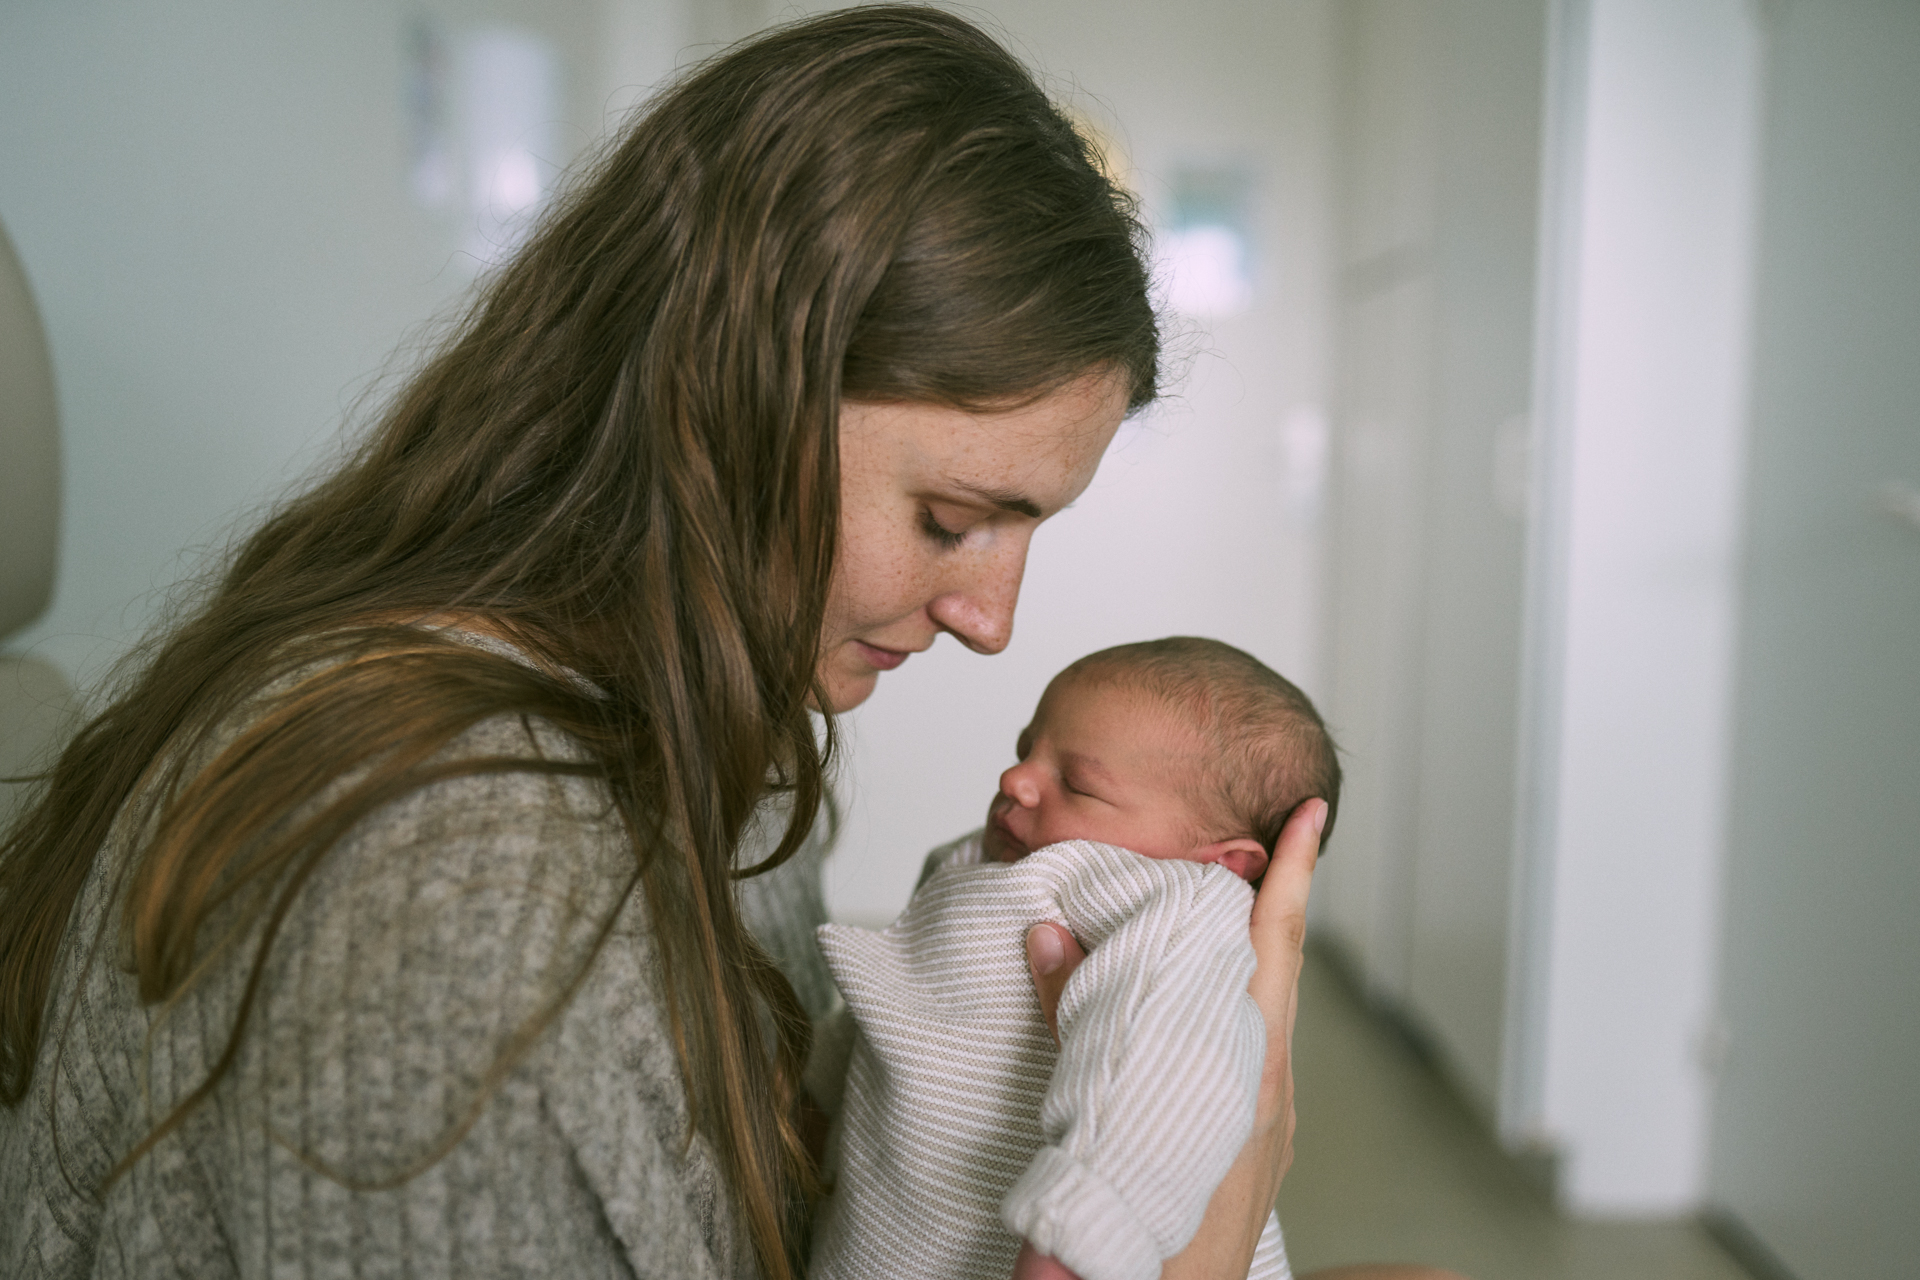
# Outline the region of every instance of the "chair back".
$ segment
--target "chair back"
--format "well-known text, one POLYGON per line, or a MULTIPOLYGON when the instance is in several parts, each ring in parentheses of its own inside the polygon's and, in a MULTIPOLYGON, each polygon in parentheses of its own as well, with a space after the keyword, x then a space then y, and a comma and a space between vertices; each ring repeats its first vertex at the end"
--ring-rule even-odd
MULTIPOLYGON (((25 275, 4 228, 0 226, 0 642, 38 618, 51 600, 57 556, 60 491, 58 425, 51 363, 46 339, 25 275)), ((58 669, 37 657, 0 653, 0 780, 44 766, 68 724, 74 704, 68 682, 58 669)), ((0 782, 0 830, 26 795, 25 785, 0 782)))
POLYGON ((38 618, 51 599, 55 571, 60 497, 59 446, 52 368, 45 336, 25 275, 4 228, 0 226, 0 640, 38 618))

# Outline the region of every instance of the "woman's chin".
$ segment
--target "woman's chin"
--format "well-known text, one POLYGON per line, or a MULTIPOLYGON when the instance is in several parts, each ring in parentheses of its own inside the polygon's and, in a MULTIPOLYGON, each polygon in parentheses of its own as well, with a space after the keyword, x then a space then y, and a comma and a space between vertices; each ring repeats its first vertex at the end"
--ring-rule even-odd
POLYGON ((861 673, 830 669, 823 671, 821 682, 830 705, 823 710, 833 714, 849 712, 862 704, 873 694, 880 674, 869 667, 861 673))

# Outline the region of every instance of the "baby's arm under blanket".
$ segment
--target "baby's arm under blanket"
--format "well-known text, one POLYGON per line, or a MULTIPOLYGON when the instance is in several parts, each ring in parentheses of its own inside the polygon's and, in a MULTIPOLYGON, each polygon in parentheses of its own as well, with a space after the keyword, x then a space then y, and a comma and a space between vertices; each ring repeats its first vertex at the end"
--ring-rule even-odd
POLYGON ((1062 1049, 1041 1108, 1043 1146, 1002 1202, 1004 1225, 1087 1280, 1154 1280, 1162 1260, 1181 1250, 1197 1230, 1208 1201, 1251 1131, 1265 1044, 1264 1022, 1246 990, 1255 964, 1247 929, 1252 892, 1224 868, 1150 859, 1091 842, 1073 842, 1033 856, 1063 863, 1056 894, 1067 925, 1090 951, 1064 992, 1057 1015, 1062 1049))

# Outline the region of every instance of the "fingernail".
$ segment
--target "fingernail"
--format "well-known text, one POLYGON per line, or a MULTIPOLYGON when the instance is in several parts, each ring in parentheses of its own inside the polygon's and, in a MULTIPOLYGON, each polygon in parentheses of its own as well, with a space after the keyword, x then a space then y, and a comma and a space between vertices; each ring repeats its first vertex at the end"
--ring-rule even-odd
POLYGON ((1312 819, 1313 828, 1317 837, 1323 832, 1329 811, 1329 805, 1323 800, 1319 800, 1312 819))
POLYGON ((1044 925, 1039 925, 1029 932, 1027 943, 1030 964, 1035 975, 1045 977, 1058 970, 1065 961, 1064 947, 1056 930, 1044 925))

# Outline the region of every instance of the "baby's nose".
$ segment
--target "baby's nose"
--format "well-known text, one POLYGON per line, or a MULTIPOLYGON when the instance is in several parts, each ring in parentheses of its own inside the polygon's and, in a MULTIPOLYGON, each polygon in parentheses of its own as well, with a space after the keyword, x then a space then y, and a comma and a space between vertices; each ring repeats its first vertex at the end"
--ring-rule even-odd
POLYGON ((1000 791, 1025 808, 1035 807, 1039 800, 1039 788, 1032 776, 1032 772, 1021 763, 1008 769, 1000 776, 1000 791))

